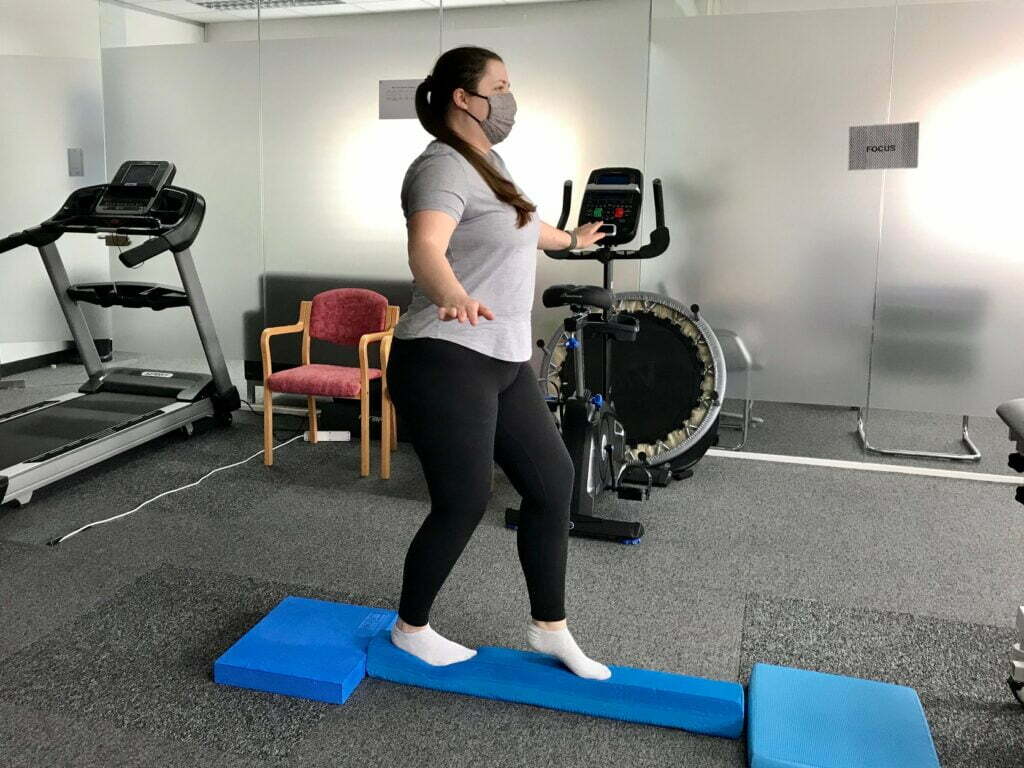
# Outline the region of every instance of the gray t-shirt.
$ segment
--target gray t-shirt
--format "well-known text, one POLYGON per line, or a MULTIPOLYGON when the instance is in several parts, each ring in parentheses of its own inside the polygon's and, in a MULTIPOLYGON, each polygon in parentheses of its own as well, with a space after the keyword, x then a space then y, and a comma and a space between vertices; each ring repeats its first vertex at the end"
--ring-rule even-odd
MULTIPOLYGON (((516 362, 528 361, 532 355, 531 324, 540 218, 534 213, 525 227, 517 228, 516 210, 510 205, 501 202, 479 174, 462 155, 449 145, 435 140, 411 164, 404 179, 401 196, 403 210, 407 219, 415 212, 426 210, 442 211, 457 221, 446 255, 458 280, 469 294, 492 310, 495 316, 493 321, 481 318, 476 326, 454 320, 439 321, 436 307, 414 282, 412 303, 395 328, 395 336, 400 339, 433 338, 451 341, 498 359, 516 362)), ((502 159, 492 150, 490 157, 492 164, 504 177, 512 179, 502 159)))

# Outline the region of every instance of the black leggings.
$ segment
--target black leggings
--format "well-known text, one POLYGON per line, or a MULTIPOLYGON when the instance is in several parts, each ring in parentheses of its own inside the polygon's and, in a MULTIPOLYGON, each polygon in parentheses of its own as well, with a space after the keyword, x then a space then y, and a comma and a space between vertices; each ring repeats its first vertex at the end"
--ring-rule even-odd
POLYGON ((533 618, 541 622, 565 619, 564 588, 573 470, 571 460, 538 387, 531 364, 502 361, 450 341, 427 338, 394 340, 387 371, 389 389, 404 431, 421 461, 431 500, 431 510, 412 541, 405 562, 399 616, 411 626, 426 625, 433 602, 485 512, 491 488, 493 462, 497 462, 523 500, 517 539, 518 553, 526 580, 533 618))

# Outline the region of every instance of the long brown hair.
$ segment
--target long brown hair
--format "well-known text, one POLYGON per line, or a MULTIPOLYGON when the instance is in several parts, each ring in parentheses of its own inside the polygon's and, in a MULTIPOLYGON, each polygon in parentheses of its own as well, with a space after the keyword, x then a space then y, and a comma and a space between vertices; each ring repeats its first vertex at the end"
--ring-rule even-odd
POLYGON ((529 222, 531 213, 537 208, 518 192, 514 184, 504 177, 474 148, 447 125, 446 116, 455 89, 460 88, 475 92, 490 60, 503 61, 495 52, 477 47, 461 47, 447 51, 438 58, 430 76, 418 86, 415 98, 417 115, 425 130, 460 153, 479 173, 499 200, 513 206, 517 212, 517 226, 521 228, 529 222))

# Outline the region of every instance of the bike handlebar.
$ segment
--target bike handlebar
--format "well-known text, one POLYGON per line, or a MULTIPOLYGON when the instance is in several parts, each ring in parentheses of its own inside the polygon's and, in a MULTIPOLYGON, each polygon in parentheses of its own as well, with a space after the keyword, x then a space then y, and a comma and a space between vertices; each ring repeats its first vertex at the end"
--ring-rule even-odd
POLYGON ((571 199, 573 184, 571 180, 565 180, 563 187, 563 194, 561 214, 558 221, 557 228, 563 231, 570 212, 571 203, 571 199))
MULTIPOLYGON (((651 233, 647 244, 634 251, 613 251, 610 247, 600 248, 595 251, 544 250, 547 256, 561 260, 596 260, 604 262, 614 260, 655 258, 666 251, 670 242, 669 231, 665 225, 662 183, 660 179, 653 179, 653 186, 656 228, 651 233)), ((572 180, 566 180, 563 187, 563 195, 562 208, 557 227, 564 230, 570 212, 572 188, 572 180)))

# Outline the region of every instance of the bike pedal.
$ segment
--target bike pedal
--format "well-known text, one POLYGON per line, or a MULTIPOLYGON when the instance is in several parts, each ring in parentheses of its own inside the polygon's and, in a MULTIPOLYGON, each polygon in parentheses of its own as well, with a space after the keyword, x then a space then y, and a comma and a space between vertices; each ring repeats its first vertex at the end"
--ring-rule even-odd
POLYGON ((620 486, 618 490, 618 498, 626 500, 643 501, 646 496, 646 488, 634 486, 620 486))

